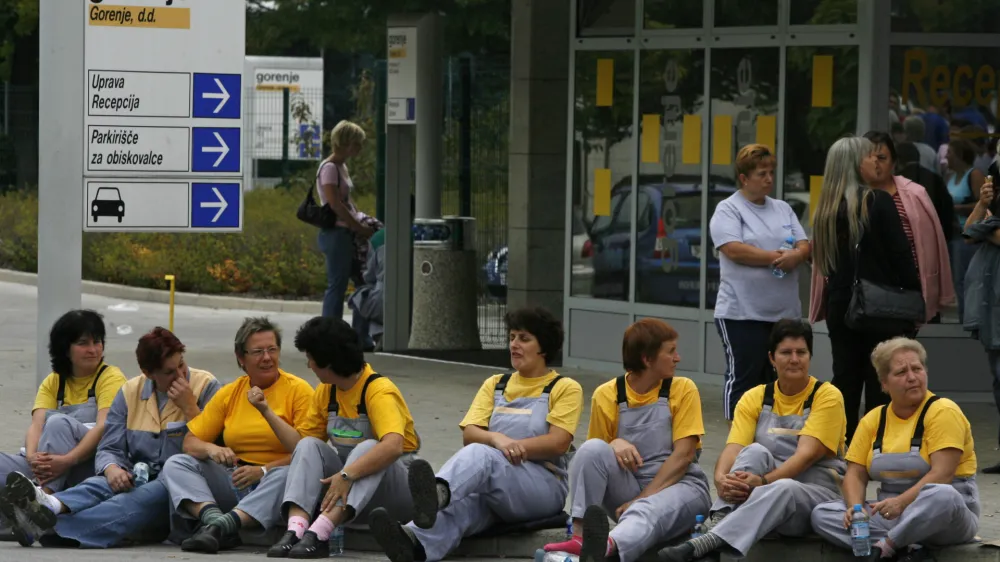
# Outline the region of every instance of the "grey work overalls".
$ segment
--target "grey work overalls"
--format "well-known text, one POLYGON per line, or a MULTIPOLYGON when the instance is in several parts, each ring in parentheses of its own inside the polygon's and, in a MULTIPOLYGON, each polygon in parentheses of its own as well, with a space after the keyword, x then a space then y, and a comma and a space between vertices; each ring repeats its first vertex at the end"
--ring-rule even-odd
MULTIPOLYGON (((977 533, 980 508, 978 487, 974 476, 956 477, 951 484, 928 484, 923 486, 914 502, 905 508, 895 520, 886 520, 881 513, 871 513, 870 536, 873 541, 887 536, 897 548, 915 544, 942 546, 967 543, 973 540, 977 533)), ((897 496, 912 487, 930 471, 931 467, 920 454, 925 427, 925 417, 930 406, 940 398, 935 396, 928 399, 920 413, 910 443, 910 450, 904 453, 882 453, 888 404, 880 408, 878 429, 873 444, 873 455, 868 473, 870 479, 881 483, 876 496, 878 501, 897 496)), ((846 507, 843 501, 825 503, 816 507, 812 514, 812 521, 817 533, 833 543, 847 548, 851 546, 850 532, 844 529, 843 518, 846 507)))
MULTIPOLYGON (((292 503, 312 515, 320 504, 325 490, 319 479, 335 475, 340 478, 339 473, 377 445, 378 439, 368 415, 367 393, 370 383, 383 377, 374 372, 365 380, 358 405, 356 418, 340 417, 337 399, 337 387, 332 385, 329 399, 327 431, 333 447, 316 438, 305 438, 300 441, 293 455, 284 490, 283 507, 285 512, 292 503)), ((412 519, 412 501, 407 482, 408 466, 416 457, 415 451, 404 454, 385 470, 354 481, 345 503, 354 509, 353 525, 364 527, 371 510, 380 507, 386 509, 391 516, 403 522, 412 519)))
MULTIPOLYGON (((803 536, 811 532, 809 516, 815 505, 841 497, 840 484, 846 469, 842 451, 838 449, 836 457, 824 457, 793 479, 782 479, 754 489, 745 503, 736 506, 717 499, 711 511, 728 508, 734 510, 711 530, 730 546, 745 556, 752 545, 772 531, 784 536, 803 536)), ((745 471, 761 476, 774 470, 789 459, 797 450, 799 435, 807 422, 816 393, 825 383, 819 380, 804 403, 802 415, 776 416, 773 411, 776 382, 766 385, 762 408, 755 431, 755 442, 741 451, 735 461, 732 471, 745 471)))
MULTIPOLYGON (((537 520, 557 514, 564 508, 568 491, 566 454, 557 458, 522 462, 519 466, 511 464, 501 451, 487 445, 471 444, 462 448, 446 462, 436 476, 448 483, 451 494, 450 504, 438 513, 432 529, 421 529, 412 523, 407 526, 424 548, 427 562, 441 560, 459 544, 463 537, 471 536, 486 530, 499 522, 512 523, 537 520)), ((548 420, 550 393, 563 377, 557 376, 546 386, 538 397, 523 397, 508 401, 504 394, 512 373, 501 376, 494 390, 494 406, 488 428, 490 432, 500 433, 516 441, 549 434, 548 420)))
MULTIPOLYGON (((573 486, 572 517, 581 519, 589 505, 601 505, 613 516, 618 507, 635 499, 652 480, 673 451, 673 414, 670 407, 669 399, 673 378, 662 380, 656 403, 629 408, 625 375, 616 378, 616 396, 618 407, 617 437, 635 446, 644 464, 634 473, 621 468, 609 443, 599 439, 589 439, 576 454, 570 468, 570 478, 573 486)), ((698 463, 700 449, 681 480, 654 495, 634 501, 623 514, 609 536, 614 539, 622 562, 637 560, 644 552, 658 543, 673 539, 688 532, 694 525, 696 515, 707 513, 710 503, 710 490, 708 478, 698 463)))

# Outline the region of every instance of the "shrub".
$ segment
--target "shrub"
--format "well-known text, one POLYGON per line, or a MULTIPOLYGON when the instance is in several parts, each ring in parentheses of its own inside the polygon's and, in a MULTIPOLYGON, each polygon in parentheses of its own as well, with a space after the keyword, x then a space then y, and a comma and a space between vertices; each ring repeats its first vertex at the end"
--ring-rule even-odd
MULTIPOLYGON (((165 288, 164 274, 177 275, 177 290, 213 294, 243 294, 255 296, 317 298, 322 294, 326 283, 324 263, 316 243, 317 229, 298 220, 295 213, 305 191, 278 188, 253 190, 245 194, 244 232, 232 234, 188 233, 83 233, 83 279, 152 288, 165 288)), ((37 273, 37 193, 11 192, 0 197, 0 267, 37 273)), ((357 204, 368 213, 374 206, 372 197, 362 197, 357 204)))

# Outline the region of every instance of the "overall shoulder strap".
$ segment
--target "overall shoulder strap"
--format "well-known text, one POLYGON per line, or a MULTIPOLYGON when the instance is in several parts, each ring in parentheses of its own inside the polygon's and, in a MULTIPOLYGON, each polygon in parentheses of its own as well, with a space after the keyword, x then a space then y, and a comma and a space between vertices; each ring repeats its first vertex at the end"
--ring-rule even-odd
POLYGON ((810 410, 811 408, 818 390, 825 384, 823 381, 817 381, 812 391, 806 401, 805 401, 803 410, 804 412, 810 410))
POLYGON ((622 375, 616 378, 616 401, 619 405, 624 404, 627 406, 626 375, 622 375))
POLYGON ((914 429, 914 433, 911 439, 911 448, 916 447, 920 447, 925 429, 925 417, 931 405, 941 398, 938 396, 933 396, 926 402, 924 407, 921 412, 914 429))
POLYGON ((882 448, 885 430, 887 410, 888 405, 883 405, 879 410, 879 423, 874 442, 873 443, 873 450, 880 451, 882 448))
POLYGON ((336 416, 339 411, 339 405, 337 401, 337 389, 336 385, 330 384, 330 393, 327 412, 332 414, 336 416))
POLYGON ((770 384, 766 384, 765 387, 764 396, 762 402, 762 407, 771 407, 773 410, 775 389, 778 383, 776 382, 770 384))
POLYGON ((552 391, 558 382, 563 379, 563 375, 559 375, 553 379, 543 390, 542 394, 545 395, 551 394, 552 391))
POLYGON ((662 381, 659 393, 659 398, 665 398, 669 399, 672 382, 675 378, 671 377, 662 381))
POLYGON ((359 416, 363 415, 367 415, 367 407, 366 403, 367 389, 372 381, 382 378, 381 374, 373 373, 365 382, 362 388, 360 399, 357 409, 359 416))
POLYGON ((494 393, 503 396, 508 383, 514 373, 504 373, 501 377, 497 383, 495 387, 494 393))
POLYGON ((57 407, 61 407, 64 401, 65 397, 65 391, 66 377, 60 374, 57 374, 59 381, 56 400, 57 400, 57 407))
POLYGON ((94 379, 91 387, 88 391, 88 399, 96 397, 96 388, 99 380, 102 374, 108 369, 108 365, 106 364, 101 367, 94 379))

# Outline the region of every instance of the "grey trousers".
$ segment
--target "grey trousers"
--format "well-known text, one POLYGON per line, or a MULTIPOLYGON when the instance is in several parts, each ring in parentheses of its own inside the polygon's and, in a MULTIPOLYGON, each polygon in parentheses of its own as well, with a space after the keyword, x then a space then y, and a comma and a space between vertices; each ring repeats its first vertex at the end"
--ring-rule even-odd
MULTIPOLYGON (((713 533, 745 557, 752 546, 767 534, 774 532, 784 536, 801 537, 811 532, 810 515, 818 504, 837 499, 840 494, 815 484, 808 484, 792 479, 782 479, 754 489, 746 501, 738 507, 718 499, 712 507, 712 512, 727 507, 735 509, 712 529, 713 533)), ((733 469, 762 475, 776 469, 775 459, 765 447, 755 443, 743 449, 737 456, 733 469)))
MULTIPOLYGON (((929 546, 947 546, 967 543, 973 540, 978 531, 978 517, 967 505, 961 494, 951 484, 927 484, 920 491, 915 501, 904 509, 901 515, 894 520, 886 520, 878 513, 871 517, 869 526, 871 540, 878 540, 887 537, 898 548, 918 544, 929 546)), ((817 534, 838 547, 851 548, 850 530, 844 528, 843 519, 846 508, 843 500, 824 502, 814 508, 811 515, 812 526, 817 534)))
MULTIPOLYGON (((691 527, 696 515, 706 513, 710 504, 710 494, 706 481, 686 474, 680 481, 652 496, 635 501, 623 514, 610 534, 617 546, 621 562, 632 562, 657 543, 673 539, 686 533, 691 527)), ((620 467, 609 444, 600 439, 592 439, 585 442, 575 454, 569 470, 572 489, 572 517, 581 519, 589 505, 602 505, 612 517, 621 505, 636 498, 648 482, 640 482, 635 474, 620 467)))
MULTIPOLYGON (((53 414, 47 420, 38 444, 38 451, 59 455, 67 454, 79 444, 90 428, 74 418, 64 414, 53 414)), ((93 457, 75 466, 58 478, 46 484, 46 487, 54 493, 67 489, 93 476, 95 471, 93 457)), ((0 488, 4 487, 7 475, 12 472, 20 472, 30 478, 34 476, 25 457, 19 454, 0 453, 0 488)))
MULTIPOLYGON (((325 442, 313 437, 306 437, 299 442, 295 449, 289 469, 286 473, 282 499, 282 511, 286 516, 289 507, 294 504, 314 517, 320 505, 326 487, 320 480, 340 472, 345 466, 334 449, 325 442)), ((416 455, 405 455, 384 470, 357 480, 353 483, 347 498, 347 505, 354 509, 355 517, 347 526, 367 528, 367 517, 374 508, 382 507, 396 520, 404 522, 412 520, 412 501, 408 486, 408 467, 416 455)), ((366 440, 355 447, 347 459, 346 465, 350 465, 377 445, 376 440, 366 440)))
POLYGON ((171 522, 171 538, 175 540, 193 533, 199 525, 198 517, 181 508, 182 502, 201 503, 215 503, 224 513, 236 508, 245 513, 267 530, 274 525, 281 517, 281 501, 288 467, 279 467, 269 470, 256 489, 239 501, 232 486, 231 476, 225 467, 209 460, 200 461, 189 455, 180 454, 170 457, 165 464, 159 478, 166 486, 170 496, 171 522))

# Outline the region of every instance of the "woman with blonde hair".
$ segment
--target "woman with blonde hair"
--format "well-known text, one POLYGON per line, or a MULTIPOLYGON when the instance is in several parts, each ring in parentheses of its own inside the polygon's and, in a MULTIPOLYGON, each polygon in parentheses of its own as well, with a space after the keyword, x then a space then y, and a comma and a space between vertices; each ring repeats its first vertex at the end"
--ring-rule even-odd
POLYGON ((979 493, 975 477, 977 462, 970 423, 957 404, 948 399, 936 396, 927 389, 926 350, 919 342, 908 338, 898 337, 878 344, 871 355, 871 363, 877 372, 881 387, 890 397, 889 404, 870 412, 862 419, 846 456, 848 467, 843 483, 844 500, 835 500, 815 506, 811 516, 812 525, 817 534, 835 545, 850 549, 852 542, 850 528, 852 512, 862 510, 870 515, 870 537, 878 542, 872 546, 869 561, 887 560, 900 553, 899 562, 914 562, 929 557, 925 548, 903 551, 912 545, 945 546, 971 542, 978 531, 980 510, 979 493), (875 502, 867 502, 865 492, 870 480, 880 482, 875 502))
POLYGON ((813 287, 813 292, 825 290, 826 296, 819 305, 824 308, 833 356, 833 383, 843 394, 847 419, 847 439, 850 440, 858 423, 861 395, 864 390, 866 412, 886 402, 869 357, 871 352, 879 342, 901 335, 914 335, 916 327, 912 321, 880 320, 863 325, 849 325, 846 318, 851 303, 854 285, 861 280, 920 292, 921 286, 910 245, 892 196, 885 191, 872 189, 868 186, 877 181, 881 172, 873 143, 862 137, 847 137, 834 142, 828 153, 821 196, 814 216, 813 239, 813 260, 826 287, 813 287))
POLYGON ((365 131, 355 123, 344 120, 336 125, 330 135, 332 150, 330 156, 321 162, 317 175, 317 189, 320 207, 327 204, 337 217, 335 228, 321 228, 318 237, 318 242, 325 259, 327 278, 327 288, 324 295, 322 311, 323 316, 343 317, 344 299, 352 272, 352 264, 356 252, 354 241, 356 235, 366 239, 372 236, 373 230, 358 220, 357 210, 350 195, 354 187, 346 164, 347 160, 357 155, 366 139, 365 131))

